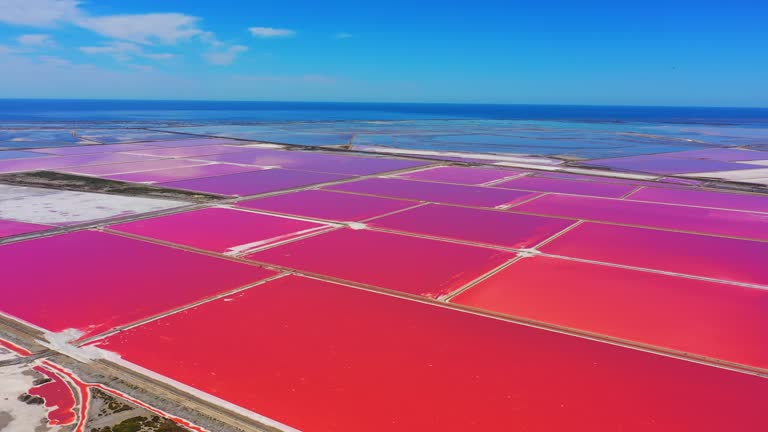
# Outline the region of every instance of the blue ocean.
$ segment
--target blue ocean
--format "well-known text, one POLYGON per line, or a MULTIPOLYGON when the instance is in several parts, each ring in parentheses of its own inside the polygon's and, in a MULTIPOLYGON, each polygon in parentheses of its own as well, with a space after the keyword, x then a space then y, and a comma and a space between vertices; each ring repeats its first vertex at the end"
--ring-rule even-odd
POLYGON ((582 159, 636 155, 712 147, 742 147, 768 150, 768 108, 657 107, 457 104, 197 101, 87 100, 32 100, 0 99, 0 147, 20 148, 24 130, 54 128, 79 129, 79 134, 100 142, 115 142, 154 139, 164 134, 227 137, 285 144, 321 146, 342 144, 363 147, 388 147, 426 150, 526 154, 582 159))

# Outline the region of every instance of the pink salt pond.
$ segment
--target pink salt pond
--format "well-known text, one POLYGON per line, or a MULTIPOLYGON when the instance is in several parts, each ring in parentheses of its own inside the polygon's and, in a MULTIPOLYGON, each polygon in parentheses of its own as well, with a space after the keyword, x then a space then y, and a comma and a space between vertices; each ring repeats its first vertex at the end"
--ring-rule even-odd
POLYGON ((541 251, 546 253, 603 262, 710 278, 726 281, 738 282, 768 286, 768 274, 765 270, 765 258, 768 254, 768 242, 762 242, 622 226, 605 225, 587 222, 569 231, 542 247, 541 251))
POLYGON ((536 216, 515 214, 498 211, 430 204, 369 221, 367 224, 374 227, 457 240, 495 245, 513 248, 528 248, 534 246, 571 225, 576 221, 536 216))
POLYGON ((764 240, 768 240, 768 214, 692 207, 646 202, 565 195, 549 194, 514 207, 512 211, 613 223, 643 226, 674 230, 705 233, 764 240))
POLYGON ((114 230, 186 246, 217 252, 234 252, 263 246, 319 231, 330 229, 327 225, 278 216, 266 215, 247 211, 222 208, 208 208, 199 210, 140 220, 108 227, 114 230))
POLYGON ((0 238, 36 232, 53 228, 46 225, 27 223, 8 220, 0 220, 0 238))
POLYGON ((289 276, 127 330, 97 342, 99 347, 119 354, 122 359, 299 430, 347 432, 437 431, 452 432, 515 430, 523 428, 536 431, 754 431, 768 424, 768 412, 764 405, 768 382, 764 378, 432 305, 303 277, 289 276))
POLYGON ((335 221, 359 221, 420 205, 416 202, 378 197, 335 192, 322 190, 305 190, 301 191, 238 202, 237 206, 279 213, 335 221))
POLYGON ((411 179, 471 185, 478 185, 507 178, 521 175, 526 173, 525 171, 515 170, 474 168, 453 166, 448 166, 444 167, 437 167, 414 172, 399 174, 397 177, 411 179))
POLYGON ((612 182, 588 182, 572 180, 537 177, 524 177, 522 178, 514 179, 495 185, 495 187, 544 192, 552 192, 591 196, 619 198, 631 192, 638 187, 630 184, 624 184, 612 182))
POLYGON ((602 265, 545 257, 533 257, 520 260, 453 298, 453 302, 527 319, 604 335, 629 341, 760 368, 768 369, 768 346, 762 342, 768 337, 768 291, 602 265))
POLYGON ((345 228, 272 248, 249 255, 249 259, 387 289, 430 297, 437 297, 451 292, 513 258, 515 253, 492 249, 367 230, 354 230, 345 228))
POLYGON ((23 321, 52 332, 74 329, 82 331, 85 337, 96 335, 110 329, 150 317, 272 276, 275 272, 258 267, 105 233, 92 231, 80 231, 0 246, 0 262, 3 262, 4 293, 0 311, 23 321))
POLYGON ((535 197, 538 193, 482 187, 452 184, 444 184, 429 182, 388 178, 371 178, 358 181, 329 186, 325 189, 396 198, 464 205, 483 207, 494 207, 506 204, 513 204, 535 197))
POLYGON ((238 196, 245 196, 277 191, 341 180, 349 177, 344 175, 279 169, 270 169, 211 177, 160 183, 166 187, 225 195, 238 196))

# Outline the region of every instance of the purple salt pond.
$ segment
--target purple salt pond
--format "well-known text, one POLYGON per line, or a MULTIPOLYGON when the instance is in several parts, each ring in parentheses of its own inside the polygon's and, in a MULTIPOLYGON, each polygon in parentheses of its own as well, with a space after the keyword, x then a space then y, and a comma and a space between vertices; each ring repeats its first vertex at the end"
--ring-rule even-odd
POLYGON ((339 154, 261 149, 229 154, 197 157, 203 160, 274 167, 299 170, 356 175, 368 175, 429 165, 429 162, 401 159, 393 159, 377 157, 367 157, 349 156, 345 154, 339 154))
POLYGON ((493 181, 524 174, 527 171, 514 170, 474 168, 453 166, 447 166, 445 167, 439 167, 408 173, 399 174, 398 177, 410 179, 452 183, 471 185, 478 185, 493 181))
POLYGON ((768 195, 745 194, 721 192, 705 190, 666 189, 652 188, 644 188, 630 195, 627 199, 632 200, 686 205, 747 211, 768 212, 768 195))
POLYGON ((211 164, 145 171, 101 176, 114 180, 134 182, 152 182, 156 183, 167 182, 209 177, 253 171, 258 171, 264 169, 260 167, 219 164, 211 164))
POLYGON ((8 160, 0 161, 0 173, 39 170, 48 170, 68 167, 111 164, 153 160, 157 158, 148 157, 148 156, 124 154, 104 153, 97 154, 61 156, 41 157, 30 159, 8 160))
POLYGON ((476 186, 472 186, 396 179, 392 178, 371 178, 358 181, 325 187, 327 189, 396 198, 483 207, 493 207, 520 202, 532 198, 538 194, 529 192, 500 189, 476 186))
POLYGON ((341 180, 348 178, 349 176, 335 174, 276 169, 263 170, 180 181, 160 183, 166 187, 225 195, 244 196, 253 195, 341 180))

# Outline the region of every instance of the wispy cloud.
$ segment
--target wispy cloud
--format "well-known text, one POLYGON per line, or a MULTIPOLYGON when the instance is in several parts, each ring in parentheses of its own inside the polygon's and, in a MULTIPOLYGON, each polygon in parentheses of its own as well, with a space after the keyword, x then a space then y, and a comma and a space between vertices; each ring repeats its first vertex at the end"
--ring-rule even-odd
POLYGON ((248 50, 248 47, 241 45, 234 45, 227 48, 213 50, 203 55, 204 59, 210 63, 216 65, 228 65, 232 63, 238 55, 248 50))
POLYGON ((54 43, 50 35, 46 34, 26 34, 20 36, 16 39, 18 43, 25 46, 42 47, 49 46, 53 46, 54 43))
POLYGON ((80 2, 76 0, 0 0, 0 22, 4 22, 9 24, 42 27, 49 27, 62 22, 68 22, 74 20, 82 14, 78 6, 80 2))
POLYGON ((128 61, 136 57, 141 57, 159 60, 173 58, 175 55, 168 53, 146 53, 143 47, 137 44, 129 42, 116 41, 99 46, 88 46, 80 47, 80 51, 86 54, 93 55, 98 55, 100 54, 109 55, 119 61, 128 61))
POLYGON ((157 13, 97 16, 91 15, 80 7, 80 1, 72 0, 0 0, 0 22, 35 27, 49 27, 59 24, 71 24, 111 38, 144 44, 156 43, 171 44, 200 35, 205 32, 198 27, 199 18, 179 13, 157 13))
POLYGON ((348 39, 353 37, 353 35, 349 33, 345 32, 339 32, 334 35, 335 40, 336 39, 348 39))
MULTIPOLYGON (((229 64, 241 53, 246 51, 248 47, 224 43, 218 40, 215 34, 200 27, 200 18, 180 13, 154 13, 95 16, 82 8, 80 0, 0 0, 0 23, 42 28, 53 27, 64 24, 73 25, 112 39, 113 42, 100 46, 91 46, 81 47, 81 51, 87 54, 106 54, 123 61, 132 57, 141 57, 158 60, 172 58, 174 54, 166 53, 147 53, 139 46, 173 45, 186 40, 194 39, 210 47, 211 51, 203 56, 211 63, 223 65, 229 64)), ((24 46, 42 45, 51 41, 42 35, 30 35, 21 36, 18 41, 24 46)), ((262 28, 264 37, 285 37, 294 33, 288 30, 262 28)), ((258 27, 254 34, 259 33, 258 27)))
POLYGON ((75 24, 107 37, 143 44, 161 43, 166 44, 175 44, 181 40, 186 40, 204 33, 197 25, 199 18, 177 13, 148 13, 150 14, 116 15, 100 17, 86 17, 78 19, 75 24))
POLYGON ((286 38, 295 36, 296 34, 295 30, 277 28, 267 27, 250 27, 249 30, 251 34, 255 37, 262 38, 286 38))

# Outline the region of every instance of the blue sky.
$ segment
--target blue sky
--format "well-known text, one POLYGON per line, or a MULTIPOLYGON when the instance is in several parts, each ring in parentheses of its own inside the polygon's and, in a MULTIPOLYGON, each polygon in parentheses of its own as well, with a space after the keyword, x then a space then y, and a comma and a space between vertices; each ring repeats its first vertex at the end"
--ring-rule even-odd
POLYGON ((768 106, 768 2, 754 0, 714 1, 487 1, 391 1, 384 2, 293 0, 272 1, 148 0, 0 0, 0 97, 353 101, 735 106, 768 106))

